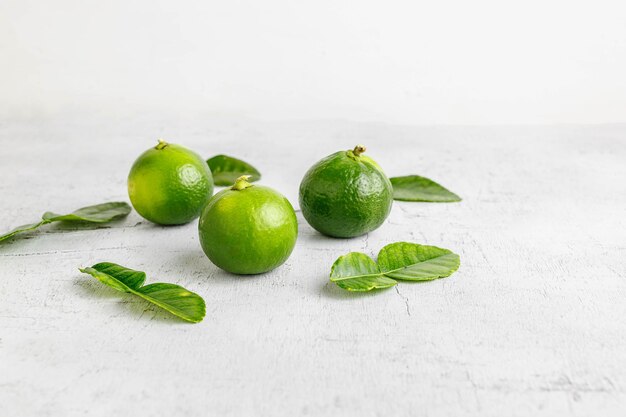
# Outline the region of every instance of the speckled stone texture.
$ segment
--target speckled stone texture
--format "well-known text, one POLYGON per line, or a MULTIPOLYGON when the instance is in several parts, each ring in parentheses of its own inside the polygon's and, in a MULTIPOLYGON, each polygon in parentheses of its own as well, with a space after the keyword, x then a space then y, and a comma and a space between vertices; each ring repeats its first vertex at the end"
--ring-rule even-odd
POLYGON ((159 137, 191 148, 206 158, 221 152, 241 158, 260 168, 264 183, 286 195, 297 208, 298 185, 307 168, 327 154, 362 143, 390 176, 417 174, 432 178, 464 198, 460 204, 394 203, 391 214, 381 228, 361 238, 327 239, 309 227, 298 212, 300 235, 295 251, 285 265, 266 275, 241 278, 227 274, 210 263, 200 248, 195 223, 163 228, 143 220, 134 212, 125 220, 93 230, 50 225, 31 235, 0 245, 0 416, 254 416, 530 416, 624 416, 626 401, 626 126, 490 127, 411 127, 341 122, 267 123, 229 120, 173 121, 125 118, 107 119, 67 117, 54 120, 3 121, 0 125, 0 230, 36 220, 45 210, 63 212, 106 201, 126 200, 126 178, 133 160, 159 137), (332 261, 351 250, 374 255, 386 244, 400 240, 445 247, 461 255, 461 267, 452 277, 422 284, 400 283, 394 288, 374 294, 351 294, 327 281, 332 261), (147 272, 151 282, 163 281, 179 284, 205 297, 208 313, 202 324, 190 325, 137 299, 105 287, 76 268, 108 260, 147 272))

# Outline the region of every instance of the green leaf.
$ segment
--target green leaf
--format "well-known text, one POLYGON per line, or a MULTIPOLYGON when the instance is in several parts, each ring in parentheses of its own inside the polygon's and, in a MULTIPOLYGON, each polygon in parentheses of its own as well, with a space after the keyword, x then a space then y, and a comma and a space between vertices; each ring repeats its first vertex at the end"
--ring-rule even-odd
POLYGON ((37 229, 39 227, 44 224, 49 223, 49 221, 43 220, 41 222, 35 223, 20 226, 3 235, 0 235, 0 242, 4 241, 4 240, 8 239, 17 234, 20 233, 37 229))
POLYGON ((257 181, 262 177, 258 170, 251 165, 241 160, 225 155, 217 155, 207 160, 207 161, 212 173, 215 185, 222 186, 228 186, 233 184, 237 178, 243 175, 250 175, 249 182, 257 181))
POLYGON ((83 272, 90 274, 105 284, 125 292, 131 289, 137 289, 141 287, 145 281, 146 275, 144 272, 130 269, 113 263, 104 262, 96 264, 89 268, 84 269, 89 271, 80 270, 83 272), (92 270, 98 272, 95 275, 92 270))
POLYGON ((459 256, 449 250, 437 247, 405 242, 396 242, 388 245, 382 248, 378 255, 378 265, 385 276, 400 280, 419 281, 426 281, 449 276, 459 268, 460 262, 459 256))
POLYGON ((84 268, 79 268, 80 271, 90 275, 97 279, 104 284, 119 291, 124 292, 129 292, 132 290, 121 281, 116 279, 110 275, 99 271, 94 268, 90 267, 84 268))
POLYGON ((81 208, 69 214, 62 215, 50 212, 45 212, 42 219, 51 221, 81 222, 104 223, 127 216, 131 210, 130 206, 124 202, 114 202, 110 203, 105 203, 81 208))
POLYGON ((460 197, 439 184, 427 178, 416 175, 410 175, 412 176, 394 177, 390 178, 393 188, 393 196, 395 200, 403 201, 424 202, 456 202, 461 201, 460 197))
POLYGON ((82 272, 88 274, 116 290, 134 294, 153 304, 158 306, 187 321, 196 323, 202 321, 206 313, 205 301, 198 295, 178 285, 165 283, 156 283, 142 286, 146 276, 145 272, 133 270, 113 263, 104 262, 85 268, 78 268, 82 272))
POLYGON ((24 225, 14 229, 6 234, 0 236, 0 242, 10 238, 15 235, 24 232, 34 230, 43 225, 57 221, 72 222, 104 223, 127 216, 131 210, 130 206, 124 202, 112 202, 85 207, 77 210, 69 214, 63 215, 50 212, 43 213, 41 222, 24 225))
POLYGON ((370 257, 363 253, 355 252, 351 252, 346 255, 339 257, 332 266, 330 276, 330 280, 342 288, 351 291, 361 292, 392 287, 398 283, 394 280, 383 276, 377 264, 370 257))
POLYGON ((204 318, 206 311, 205 301, 198 295, 178 285, 165 283, 154 283, 139 288, 135 293, 151 303, 155 304, 177 316, 191 322, 200 322, 204 318))

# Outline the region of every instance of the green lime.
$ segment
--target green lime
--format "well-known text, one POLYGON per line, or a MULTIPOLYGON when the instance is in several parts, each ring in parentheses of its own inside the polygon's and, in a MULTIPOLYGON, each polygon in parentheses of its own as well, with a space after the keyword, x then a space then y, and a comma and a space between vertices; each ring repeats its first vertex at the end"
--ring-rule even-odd
POLYGON ((171 225, 187 223, 199 216, 202 209, 210 198, 213 192, 213 181, 211 172, 206 163, 200 156, 184 147, 159 140, 159 144, 155 147, 147 150, 134 162, 128 177, 128 191, 132 205, 141 216, 155 223, 166 225, 171 225))
POLYGON ((213 196, 202 212, 199 223, 199 238, 204 252, 215 265, 229 272, 237 274, 260 274, 271 270, 283 264, 289 257, 296 243, 298 228, 295 212, 289 201, 281 194, 268 187, 249 184, 247 175, 238 178, 234 186, 221 191, 213 196))
POLYGON ((362 235, 379 227, 389 215, 393 199, 393 191, 391 183, 378 164, 370 158, 362 154, 366 149, 362 146, 357 146, 353 150, 337 152, 321 160, 311 167, 302 180, 299 193, 300 206, 304 217, 311 226, 321 233, 333 237, 348 238, 362 235))

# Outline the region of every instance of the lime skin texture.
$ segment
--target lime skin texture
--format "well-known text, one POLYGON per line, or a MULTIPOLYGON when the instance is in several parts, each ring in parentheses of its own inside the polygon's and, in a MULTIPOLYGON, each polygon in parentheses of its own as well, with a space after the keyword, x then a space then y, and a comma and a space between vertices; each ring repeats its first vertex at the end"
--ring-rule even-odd
POLYGON ((366 149, 362 146, 358 146, 353 150, 337 152, 319 161, 308 170, 301 183, 299 193, 300 206, 304 217, 313 228, 325 235, 340 238, 349 238, 362 235, 378 228, 388 217, 393 201, 393 189, 391 183, 378 164, 370 158, 362 154, 366 149))
POLYGON ((281 194, 268 187, 250 184, 240 179, 233 187, 221 191, 211 198, 201 214, 198 227, 201 246, 207 256, 216 266, 230 273, 244 275, 265 273, 283 264, 289 257, 295 245, 298 232, 297 218, 290 202, 281 194))
POLYGON ((128 176, 128 191, 131 202, 136 211, 147 220, 163 225, 174 225, 188 223, 199 216, 203 208, 212 195, 214 186, 211 172, 206 163, 199 155, 181 146, 160 141, 158 145, 144 152, 134 163, 128 176))

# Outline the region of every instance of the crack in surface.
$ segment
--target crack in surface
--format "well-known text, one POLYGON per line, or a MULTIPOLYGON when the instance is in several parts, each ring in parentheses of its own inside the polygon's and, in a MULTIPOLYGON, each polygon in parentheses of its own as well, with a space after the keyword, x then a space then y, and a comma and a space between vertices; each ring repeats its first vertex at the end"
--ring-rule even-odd
POLYGON ((404 301, 407 314, 410 318, 411 315, 410 308, 408 300, 408 298, 402 295, 399 290, 397 284, 395 287, 396 292, 403 300, 404 301))

